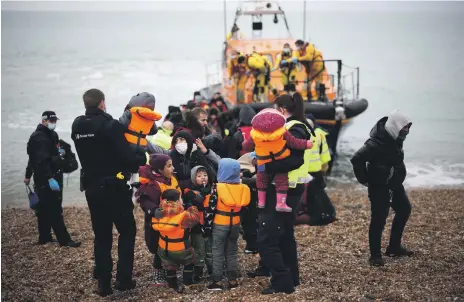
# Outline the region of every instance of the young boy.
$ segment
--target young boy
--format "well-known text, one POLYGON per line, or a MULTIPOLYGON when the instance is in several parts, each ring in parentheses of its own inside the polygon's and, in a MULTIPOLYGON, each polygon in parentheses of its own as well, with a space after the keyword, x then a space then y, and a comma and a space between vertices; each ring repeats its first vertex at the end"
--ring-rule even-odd
POLYGON ((179 190, 169 189, 162 192, 160 208, 163 214, 161 218, 153 218, 152 222, 154 229, 160 232, 158 254, 161 258, 163 267, 167 270, 167 275, 168 287, 175 289, 177 292, 182 293, 184 289, 183 285, 177 283, 177 271, 180 265, 184 265, 184 279, 192 279, 194 263, 194 251, 190 242, 189 229, 193 227, 200 222, 200 213, 196 207, 192 206, 185 211, 183 207, 179 190))
MULTIPOLYGON (((204 237, 200 226, 203 224, 204 214, 204 209, 208 206, 211 189, 210 179, 206 167, 202 166, 195 166, 191 172, 191 184, 189 184, 188 188, 184 189, 184 202, 186 209, 195 204, 199 210, 201 218, 200 224, 191 229, 191 240, 195 253, 194 283, 200 282, 203 275, 203 273, 205 262, 210 275, 212 272, 212 258, 211 245, 212 241, 209 237, 204 237)), ((186 280, 183 281, 187 286, 186 280)))
MULTIPOLYGON (((228 282, 231 289, 238 287, 238 262, 237 258, 238 246, 238 240, 240 229, 240 212, 242 208, 250 203, 250 189, 245 185, 240 183, 240 165, 238 161, 230 158, 224 158, 219 161, 218 178, 218 184, 213 186, 212 193, 206 214, 205 220, 211 219, 209 214, 214 212, 212 224, 213 254, 213 282, 208 286, 208 290, 220 290, 224 289, 224 284, 222 283, 224 266, 225 263, 228 282)), ((205 221, 205 226, 210 224, 205 221)))

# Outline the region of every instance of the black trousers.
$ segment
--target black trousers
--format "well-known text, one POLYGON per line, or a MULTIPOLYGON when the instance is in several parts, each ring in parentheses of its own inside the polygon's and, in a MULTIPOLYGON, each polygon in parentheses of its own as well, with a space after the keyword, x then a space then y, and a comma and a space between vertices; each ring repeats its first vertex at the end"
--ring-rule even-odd
POLYGON ((118 258, 116 280, 123 282, 127 282, 132 279, 132 275, 134 258, 134 250, 136 231, 136 226, 133 214, 133 204, 131 198, 132 192, 125 183, 120 183, 111 185, 93 185, 88 187, 85 192, 90 212, 94 236, 94 251, 96 272, 100 282, 109 284, 111 280, 112 270, 113 264, 111 255, 113 236, 113 223, 119 233, 118 246, 118 258))
POLYGON ((52 228, 59 243, 63 245, 67 243, 71 239, 64 222, 62 207, 62 185, 60 185, 60 191, 58 192, 52 191, 48 185, 39 185, 35 187, 35 192, 37 193, 39 200, 36 213, 38 222, 39 238, 39 242, 52 242, 51 230, 52 228))
POLYGON ((258 224, 257 219, 258 219, 257 198, 257 193, 256 189, 251 191, 251 195, 250 204, 246 207, 242 209, 241 216, 241 224, 243 229, 244 235, 243 233, 243 238, 246 242, 246 247, 252 249, 256 249, 257 247, 258 224))
POLYGON ((258 248, 262 261, 271 272, 271 284, 273 288, 279 292, 291 292, 295 286, 299 285, 299 272, 297 254, 297 248, 294 233, 294 224, 297 207, 302 197, 304 190, 304 185, 298 185, 295 189, 288 190, 287 203, 293 209, 292 213, 277 212, 275 209, 276 201, 275 186, 268 186, 266 205, 260 214, 258 220, 258 248))
POLYGON ((152 264, 155 269, 160 269, 162 268, 162 264, 161 259, 157 252, 158 250, 159 240, 159 236, 160 236, 159 232, 154 230, 152 226, 152 219, 149 215, 145 215, 144 232, 144 236, 146 244, 147 247, 151 254, 153 254, 153 262, 152 264))
POLYGON ((371 220, 369 230, 369 242, 370 252, 372 256, 381 256, 381 240, 383 232, 389 212, 390 206, 395 212, 395 216, 393 220, 390 237, 389 246, 395 248, 400 246, 404 229, 411 212, 411 205, 404 188, 403 185, 401 185, 392 189, 386 186, 377 186, 369 185, 368 189, 368 193, 371 205, 371 220))

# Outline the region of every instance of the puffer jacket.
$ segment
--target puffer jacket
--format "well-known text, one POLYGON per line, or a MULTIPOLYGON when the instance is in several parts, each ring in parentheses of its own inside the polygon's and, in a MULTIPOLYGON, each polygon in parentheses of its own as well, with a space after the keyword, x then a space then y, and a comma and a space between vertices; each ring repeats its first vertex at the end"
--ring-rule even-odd
POLYGON ((397 140, 398 134, 403 127, 411 124, 409 119, 397 111, 395 111, 390 116, 381 118, 372 129, 370 133, 370 137, 360 149, 354 155, 351 160, 356 178, 361 184, 378 185, 386 185, 392 188, 402 184, 405 179, 407 173, 404 161, 403 142, 397 140), (388 123, 388 119, 391 119, 388 123))

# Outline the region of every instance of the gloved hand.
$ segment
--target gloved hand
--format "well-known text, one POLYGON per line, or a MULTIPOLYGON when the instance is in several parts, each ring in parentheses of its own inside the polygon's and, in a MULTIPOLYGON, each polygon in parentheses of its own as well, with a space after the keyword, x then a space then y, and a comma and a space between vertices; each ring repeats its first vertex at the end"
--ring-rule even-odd
POLYGON ((189 192, 184 193, 184 201, 191 202, 198 196, 191 190, 187 191, 189 192))
POLYGON ((291 61, 293 63, 298 63, 298 59, 296 58, 292 58, 291 61))
POLYGON ((287 61, 281 61, 280 65, 282 66, 286 66, 288 64, 287 61))
POLYGON ((66 153, 66 151, 62 148, 60 147, 58 150, 59 153, 61 157, 64 157, 66 153))
POLYGON ((256 154, 254 150, 253 152, 251 152, 249 153, 250 157, 253 157, 251 158, 256 159, 256 154))
POLYGON ((48 181, 50 189, 53 191, 60 191, 60 188, 58 183, 54 178, 50 178, 48 181))
POLYGON ((257 171, 261 173, 265 172, 265 165, 264 164, 262 165, 257 166, 257 171))
POLYGON ((157 219, 160 219, 164 217, 164 213, 162 209, 160 208, 156 208, 155 212, 154 210, 153 216, 157 219))
POLYGON ((272 68, 271 71, 272 72, 276 70, 276 68, 272 68))

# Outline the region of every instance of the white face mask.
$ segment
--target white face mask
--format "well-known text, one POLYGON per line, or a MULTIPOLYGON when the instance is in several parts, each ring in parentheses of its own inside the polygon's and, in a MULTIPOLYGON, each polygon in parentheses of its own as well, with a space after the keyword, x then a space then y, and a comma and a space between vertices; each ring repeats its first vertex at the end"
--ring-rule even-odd
POLYGON ((181 142, 183 143, 179 143, 175 145, 175 148, 178 153, 182 155, 185 155, 187 151, 188 147, 187 143, 185 142, 181 142))
POLYGON ((47 125, 48 129, 52 130, 53 131, 56 127, 56 123, 48 123, 47 125))
POLYGON ((290 51, 290 49, 288 48, 284 48, 284 53, 289 53, 290 51))
POLYGON ((236 57, 236 55, 231 55, 231 57, 230 55, 231 59, 235 59, 236 57))

